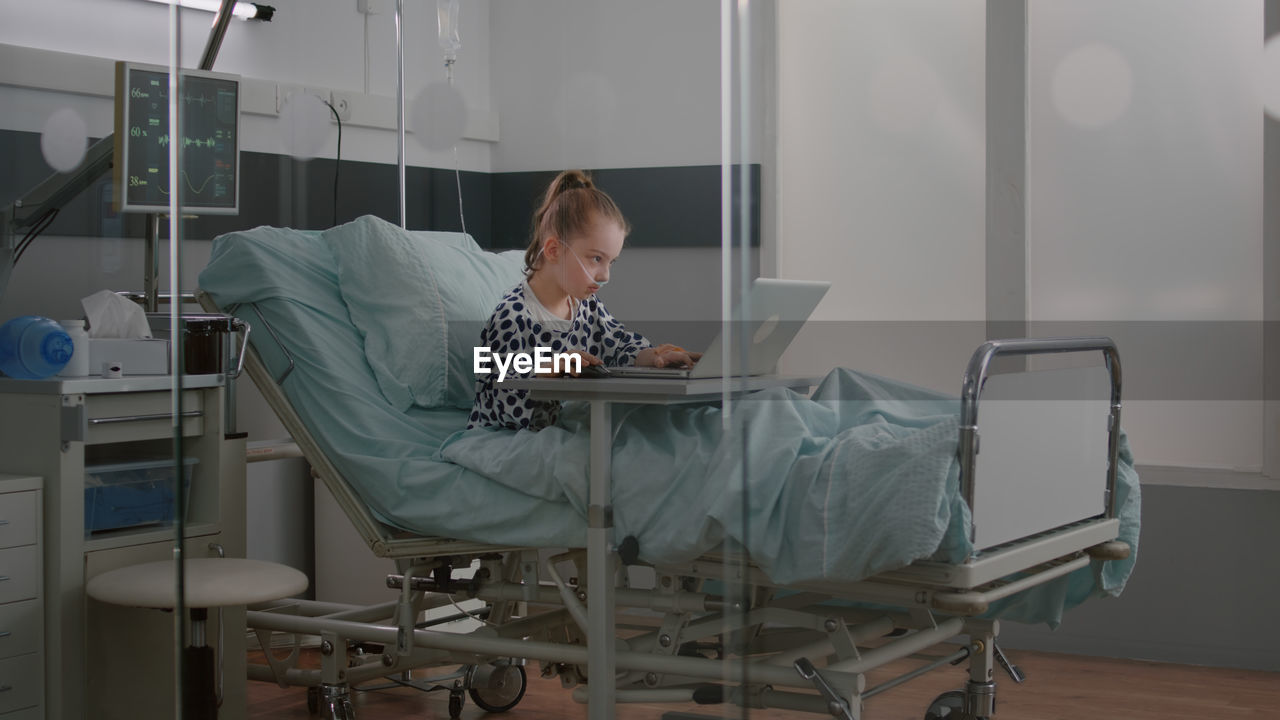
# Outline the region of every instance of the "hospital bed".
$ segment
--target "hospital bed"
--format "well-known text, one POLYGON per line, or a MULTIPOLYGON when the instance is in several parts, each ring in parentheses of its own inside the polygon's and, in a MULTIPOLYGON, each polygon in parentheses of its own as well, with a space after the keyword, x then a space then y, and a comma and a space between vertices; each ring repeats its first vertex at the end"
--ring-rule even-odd
MULTIPOLYGON (((1058 623, 1063 611, 1089 597, 1118 594, 1133 565, 1138 529, 1138 485, 1119 424, 1121 377, 1117 348, 1106 338, 991 341, 974 351, 950 425, 942 424, 947 457, 934 503, 915 515, 946 516, 928 549, 904 556, 877 548, 868 561, 809 570, 784 567, 752 544, 758 534, 722 538, 693 554, 656 546, 628 513, 635 496, 557 498, 537 491, 542 458, 525 457, 526 479, 490 476, 446 459, 472 439, 464 432, 470 367, 448 367, 447 356, 469 349, 488 310, 520 276, 517 256, 483 252, 465 235, 403 231, 373 217, 320 233, 266 227, 220 237, 199 283, 205 309, 232 313, 254 327, 246 370, 375 556, 395 561, 397 572, 386 579, 399 598, 372 608, 299 600, 247 613, 265 649, 276 634, 320 639, 321 668, 302 668, 297 645, 250 668, 250 678, 307 687, 314 708, 328 718, 353 718, 349 689, 386 678, 450 692, 450 715, 457 717, 465 692, 486 711, 509 710, 523 696, 529 659, 589 703, 591 717, 612 717, 614 702, 676 702, 785 708, 844 718, 863 718, 863 701, 930 671, 968 661, 968 680, 961 689, 921 704, 924 717, 987 718, 995 712, 995 667, 1004 660, 995 643, 1002 619, 1058 623), (404 347, 425 338, 397 336, 408 320, 443 331, 417 353, 445 357, 424 384, 393 367, 404 347), (1096 363, 996 374, 991 367, 999 358, 1096 358, 1096 363), (918 667, 868 688, 867 673, 910 656, 918 667), (483 608, 423 623, 424 610, 456 606, 466 598, 483 601, 483 608), (458 669, 427 680, 407 680, 407 670, 431 665, 458 669), (586 538, 607 517, 618 522, 607 545, 586 538), (461 618, 482 623, 470 632, 445 632, 440 623, 461 618)), ((882 543, 881 536, 859 540, 875 520, 835 522, 832 535, 821 537, 822 551, 882 543)), ((886 509, 911 514, 912 495, 894 499, 892 487, 911 485, 906 475, 891 482, 886 509)), ((944 400, 907 388, 928 415, 944 400)), ((889 535, 919 520, 903 514, 889 535)), ((872 395, 893 385, 870 379, 872 395)), ((799 558, 783 537, 780 555, 799 558)), ((579 439, 563 433, 561 453, 579 439)), ((893 441, 879 429, 871 444, 893 441)), ((898 429, 913 444, 922 436, 898 429)), ((642 423, 638 412, 621 423, 642 423)))

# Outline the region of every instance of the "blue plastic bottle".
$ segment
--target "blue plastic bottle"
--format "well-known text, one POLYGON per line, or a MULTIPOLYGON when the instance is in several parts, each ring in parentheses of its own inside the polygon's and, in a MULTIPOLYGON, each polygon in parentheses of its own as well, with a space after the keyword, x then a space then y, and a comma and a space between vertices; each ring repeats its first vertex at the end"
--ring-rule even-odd
POLYGON ((11 378, 26 379, 42 379, 58 373, 69 361, 74 349, 73 341, 60 324, 48 318, 37 316, 23 316, 10 320, 0 327, 0 371, 11 378))

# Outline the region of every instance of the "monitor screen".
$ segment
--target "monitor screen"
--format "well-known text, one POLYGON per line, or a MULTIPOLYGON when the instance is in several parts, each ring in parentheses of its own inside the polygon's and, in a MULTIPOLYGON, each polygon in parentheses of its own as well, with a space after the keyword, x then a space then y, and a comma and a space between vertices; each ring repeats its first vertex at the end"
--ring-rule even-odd
MULTIPOLYGON (((182 125, 181 211, 190 214, 237 214, 239 193, 239 76, 192 70, 182 70, 180 118, 182 125)), ((168 68, 120 62, 116 63, 116 99, 114 196, 117 209, 123 212, 168 212, 171 199, 169 172, 169 93, 168 68)))

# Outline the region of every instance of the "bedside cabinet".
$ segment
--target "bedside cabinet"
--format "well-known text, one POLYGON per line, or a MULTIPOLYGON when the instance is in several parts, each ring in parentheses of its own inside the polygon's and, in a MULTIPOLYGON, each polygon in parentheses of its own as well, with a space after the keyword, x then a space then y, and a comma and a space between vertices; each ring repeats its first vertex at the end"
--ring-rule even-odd
MULTIPOLYGON (((0 474, 40 477, 40 548, 33 552, 43 576, 39 604, 43 618, 43 696, 37 716, 3 714, 10 710, 27 713, 7 697, 25 685, 9 680, 5 642, 21 643, 21 638, 0 638, 0 720, 172 720, 176 694, 174 620, 170 613, 108 605, 85 597, 84 585, 96 575, 129 565, 173 558, 172 495, 155 494, 171 485, 178 472, 174 466, 173 378, 166 376, 127 376, 120 378, 50 378, 42 380, 0 379, 0 474), (114 491, 132 489, 132 501, 116 503, 114 491)), ((211 546, 220 545, 231 558, 245 553, 245 453, 243 437, 228 438, 224 432, 224 379, 222 375, 185 376, 181 404, 182 467, 188 487, 184 541, 189 559, 215 554, 211 546)), ((221 720, 246 717, 246 662, 243 608, 225 610, 227 633, 215 625, 209 628, 210 645, 225 638, 225 685, 221 720)), ((0 524, 0 575, 20 576, 1 567, 11 552, 15 569, 25 550, 17 536, 21 529, 0 524), (13 547, 3 538, 14 532, 13 547)), ((23 603, 21 586, 0 580, 0 610, 23 603)))
POLYGON ((0 475, 0 720, 36 720, 44 718, 44 675, 42 537, 42 480, 37 477, 0 475))

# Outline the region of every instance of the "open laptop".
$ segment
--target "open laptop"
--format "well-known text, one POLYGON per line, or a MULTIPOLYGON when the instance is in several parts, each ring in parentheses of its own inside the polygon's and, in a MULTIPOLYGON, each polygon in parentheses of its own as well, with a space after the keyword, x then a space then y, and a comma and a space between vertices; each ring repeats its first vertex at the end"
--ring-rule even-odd
POLYGON ((725 350, 722 330, 704 351, 702 357, 692 368, 609 367, 609 377, 683 379, 718 378, 724 374, 724 357, 729 356, 729 375, 761 375, 771 373, 782 355, 829 288, 829 282, 756 278, 749 290, 746 303, 737 305, 732 312, 731 339, 732 348, 725 350), (748 343, 746 367, 742 367, 742 354, 739 343, 748 343))

